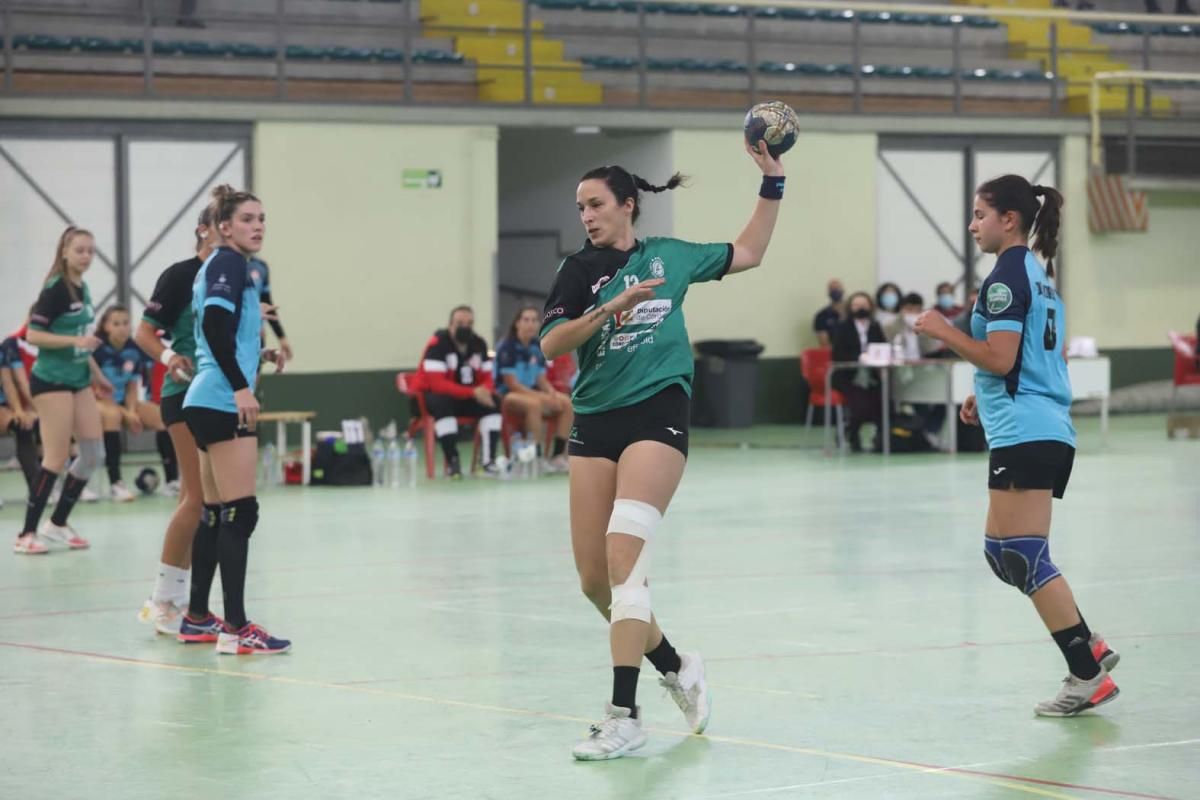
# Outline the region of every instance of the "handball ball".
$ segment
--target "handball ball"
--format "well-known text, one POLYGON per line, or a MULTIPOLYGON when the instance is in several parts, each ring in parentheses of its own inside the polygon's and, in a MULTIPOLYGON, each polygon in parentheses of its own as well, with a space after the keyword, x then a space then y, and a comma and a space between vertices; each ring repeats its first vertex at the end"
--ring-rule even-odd
POLYGON ((795 144, 799 127, 798 119, 793 109, 782 101, 770 101, 755 105, 746 115, 744 126, 746 142, 753 148, 759 140, 766 141, 768 153, 774 158, 778 158, 795 144))
POLYGON ((147 467, 142 470, 135 479, 135 486, 145 495, 152 495, 158 488, 160 484, 160 480, 157 473, 154 469, 147 467))

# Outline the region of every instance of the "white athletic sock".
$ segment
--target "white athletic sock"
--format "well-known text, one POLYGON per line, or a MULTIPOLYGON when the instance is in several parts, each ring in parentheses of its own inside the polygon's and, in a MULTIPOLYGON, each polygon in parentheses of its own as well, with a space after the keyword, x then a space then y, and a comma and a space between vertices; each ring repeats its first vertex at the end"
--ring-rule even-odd
POLYGON ((152 600, 158 603, 187 601, 188 596, 188 582, 190 571, 163 563, 160 563, 158 575, 156 579, 152 600))

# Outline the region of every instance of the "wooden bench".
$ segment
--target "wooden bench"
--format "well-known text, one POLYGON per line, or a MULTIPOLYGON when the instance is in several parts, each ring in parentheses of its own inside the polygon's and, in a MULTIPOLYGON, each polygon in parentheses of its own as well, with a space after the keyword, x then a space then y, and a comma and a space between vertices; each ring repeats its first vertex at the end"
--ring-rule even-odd
POLYGON ((301 425, 301 459, 303 467, 302 485, 307 486, 310 481, 311 474, 312 440, 312 421, 318 414, 314 411, 276 411, 261 413, 258 417, 258 423, 276 423, 276 441, 277 457, 282 460, 287 452, 287 425, 292 423, 301 425))

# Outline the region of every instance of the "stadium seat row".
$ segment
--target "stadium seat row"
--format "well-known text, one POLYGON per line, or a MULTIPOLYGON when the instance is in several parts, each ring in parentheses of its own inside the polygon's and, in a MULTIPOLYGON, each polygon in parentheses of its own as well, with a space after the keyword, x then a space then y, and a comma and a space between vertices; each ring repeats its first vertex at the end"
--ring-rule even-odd
MULTIPOLYGON (((656 71, 745 73, 747 69, 745 63, 734 60, 714 60, 691 58, 666 59, 662 58, 648 58, 646 68, 656 71)), ((854 65, 845 63, 833 64, 783 62, 767 61, 759 64, 759 72, 770 74, 790 74, 831 77, 851 77, 854 73, 854 65)), ((953 69, 944 67, 865 65, 861 69, 864 77, 924 80, 948 80, 953 78, 953 69)), ((1045 72, 1038 70, 981 69, 963 70, 962 79, 974 81, 1020 82, 1036 83, 1050 80, 1045 72)), ((587 65, 598 69, 615 70, 632 70, 637 68, 637 59, 607 56, 584 56, 581 60, 587 65)))
MULTIPOLYGON (((14 37, 14 47, 21 50, 68 52, 141 54, 144 42, 139 39, 110 39, 102 37, 78 37, 39 35, 19 35, 14 37)), ((233 57, 251 59, 274 59, 278 53, 274 47, 254 44, 192 41, 155 41, 151 44, 155 55, 211 57, 233 57)), ((391 48, 369 48, 363 47, 288 45, 284 53, 289 60, 322 60, 352 62, 374 62, 395 63, 404 61, 403 50, 391 48)), ((439 50, 426 49, 415 52, 412 57, 413 62, 429 64, 461 64, 465 60, 461 54, 439 50)))

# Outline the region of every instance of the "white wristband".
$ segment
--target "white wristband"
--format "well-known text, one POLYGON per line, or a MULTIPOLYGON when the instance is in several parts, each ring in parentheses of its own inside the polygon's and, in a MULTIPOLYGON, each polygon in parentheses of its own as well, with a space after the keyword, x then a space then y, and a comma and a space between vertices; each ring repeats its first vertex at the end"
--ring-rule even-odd
POLYGON ((171 348, 165 348, 159 358, 160 362, 165 366, 169 366, 169 363, 172 358, 177 355, 171 348))

